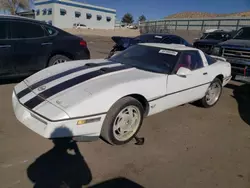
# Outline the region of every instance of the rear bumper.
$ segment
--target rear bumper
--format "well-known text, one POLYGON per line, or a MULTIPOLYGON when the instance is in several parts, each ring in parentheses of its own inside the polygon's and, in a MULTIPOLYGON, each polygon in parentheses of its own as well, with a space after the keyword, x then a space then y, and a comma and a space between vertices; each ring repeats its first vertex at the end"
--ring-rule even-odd
POLYGON ((90 59, 90 52, 88 48, 84 48, 82 51, 78 52, 75 53, 74 60, 85 60, 90 59))
POLYGON ((13 92, 12 97, 12 104, 15 116, 19 121, 27 127, 41 136, 45 138, 49 138, 51 139, 55 138, 72 137, 81 137, 81 140, 85 141, 89 141, 96 140, 96 138, 100 136, 101 130, 106 114, 90 116, 86 117, 72 118, 60 120, 56 121, 50 120, 23 106, 16 97, 15 92, 13 92), (80 125, 76 125, 79 120, 87 121, 88 123, 80 125), (88 121, 94 119, 96 121, 88 121))

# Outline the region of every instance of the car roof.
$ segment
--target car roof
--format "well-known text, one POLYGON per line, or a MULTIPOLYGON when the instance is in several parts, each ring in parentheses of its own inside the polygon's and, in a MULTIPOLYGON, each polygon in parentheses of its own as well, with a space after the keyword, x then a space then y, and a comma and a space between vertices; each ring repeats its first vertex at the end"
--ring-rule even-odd
MULTIPOLYGON (((176 36, 178 35, 171 34, 157 33, 148 33, 150 34, 146 33, 148 34, 143 34, 139 36, 176 36)), ((179 36, 178 36, 178 37, 182 38, 179 36)))
POLYGON ((45 23, 42 21, 37 20, 30 18, 25 17, 14 15, 8 15, 0 14, 0 19, 7 19, 14 20, 12 19, 18 20, 22 20, 35 22, 40 23, 45 23))
POLYGON ((161 48, 170 49, 178 51, 191 51, 189 50, 196 51, 201 51, 197 49, 192 47, 188 47, 184 45, 180 44, 172 44, 156 43, 139 43, 139 45, 149 46, 152 47, 156 47, 161 48))

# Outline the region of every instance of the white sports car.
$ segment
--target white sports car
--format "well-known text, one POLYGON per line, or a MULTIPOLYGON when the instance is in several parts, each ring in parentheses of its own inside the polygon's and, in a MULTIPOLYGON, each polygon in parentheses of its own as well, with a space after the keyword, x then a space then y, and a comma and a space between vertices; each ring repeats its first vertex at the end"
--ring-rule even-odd
POLYGON ((231 78, 231 66, 225 59, 213 56, 209 56, 197 49, 175 44, 163 44, 146 43, 133 46, 118 54, 108 59, 86 60, 77 61, 60 64, 47 68, 31 76, 15 86, 12 98, 13 102, 13 108, 16 116, 19 121, 35 132, 46 138, 75 137, 79 136, 88 140, 101 137, 111 144, 119 145, 127 143, 136 135, 140 128, 145 117, 152 115, 183 104, 199 100, 204 107, 210 107, 216 104, 220 97, 222 91, 222 87, 228 83, 231 78), (65 129, 70 131, 59 131, 65 129))

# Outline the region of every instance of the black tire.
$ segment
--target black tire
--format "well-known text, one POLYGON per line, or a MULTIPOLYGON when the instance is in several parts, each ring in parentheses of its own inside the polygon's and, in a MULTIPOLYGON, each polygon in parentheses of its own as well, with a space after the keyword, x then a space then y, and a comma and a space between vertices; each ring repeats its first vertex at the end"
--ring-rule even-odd
POLYGON ((55 55, 51 57, 48 64, 48 68, 50 66, 56 65, 54 64, 58 64, 56 62, 61 60, 66 61, 72 60, 66 56, 62 55, 55 55))
POLYGON ((127 143, 133 139, 140 129, 143 121, 144 110, 142 105, 139 101, 132 97, 124 97, 116 102, 110 109, 108 112, 103 124, 101 132, 101 138, 112 145, 122 145, 127 143), (118 114, 126 107, 128 107, 129 106, 134 106, 138 108, 140 113, 140 117, 141 117, 138 128, 137 129, 134 133, 134 134, 130 136, 127 140, 121 141, 115 138, 113 131, 114 122, 118 114))
POLYGON ((206 97, 208 90, 206 93, 204 97, 200 100, 200 105, 201 103, 202 107, 207 108, 209 108, 215 105, 219 100, 221 96, 222 92, 222 83, 220 79, 216 78, 211 82, 211 83, 209 87, 215 83, 217 83, 220 88, 220 92, 218 98, 213 104, 209 104, 207 101, 206 97))

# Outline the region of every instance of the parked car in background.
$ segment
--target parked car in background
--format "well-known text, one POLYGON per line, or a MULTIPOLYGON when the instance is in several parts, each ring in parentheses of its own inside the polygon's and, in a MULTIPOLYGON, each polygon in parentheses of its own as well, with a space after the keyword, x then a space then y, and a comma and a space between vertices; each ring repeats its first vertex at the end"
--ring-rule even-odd
POLYGON ((89 29, 89 26, 88 28, 85 24, 77 23, 76 23, 72 26, 76 29, 89 29))
POLYGON ((232 39, 220 43, 213 48, 212 54, 226 58, 231 64, 232 70, 232 75, 236 80, 240 80, 244 81, 248 80, 249 82, 250 74, 250 27, 244 27, 240 29, 239 29, 233 37, 232 39))
POLYGON ((211 54, 212 52, 213 47, 219 43, 223 41, 229 40, 232 37, 231 32, 227 31, 213 31, 215 32, 211 32, 204 35, 198 40, 196 40, 193 44, 193 46, 203 51, 208 54, 211 54))
POLYGON ((40 70, 50 66, 71 60, 90 59, 90 53, 88 49, 86 41, 84 39, 66 32, 43 22, 27 18, 15 16, 2 16, 0 18, 0 78, 22 76, 30 75, 40 70))
POLYGON ((128 25, 127 28, 132 29, 136 29, 139 28, 135 25, 128 25))
POLYGON ((144 118, 183 104, 195 101, 199 101, 202 106, 206 108, 214 106, 220 98, 223 87, 231 80, 231 66, 224 58, 208 56, 198 49, 177 44, 144 43, 135 45, 108 59, 103 59, 79 61, 68 63, 64 65, 57 65, 41 71, 24 80, 15 86, 12 97, 12 104, 14 112, 18 120, 30 129, 42 136, 46 138, 77 137, 81 140, 89 141, 101 137, 111 144, 118 145, 124 144, 130 141, 139 131, 144 118), (58 129, 63 131, 55 131, 58 129))
POLYGON ((182 44, 186 46, 192 46, 191 44, 186 41, 186 40, 179 36, 171 34, 164 34, 160 33, 162 34, 143 34, 136 37, 129 37, 113 36, 112 39, 115 43, 115 44, 110 52, 108 56, 109 57, 113 56, 116 53, 122 51, 133 45, 140 43, 159 43, 172 44, 170 43, 178 44, 182 44))

